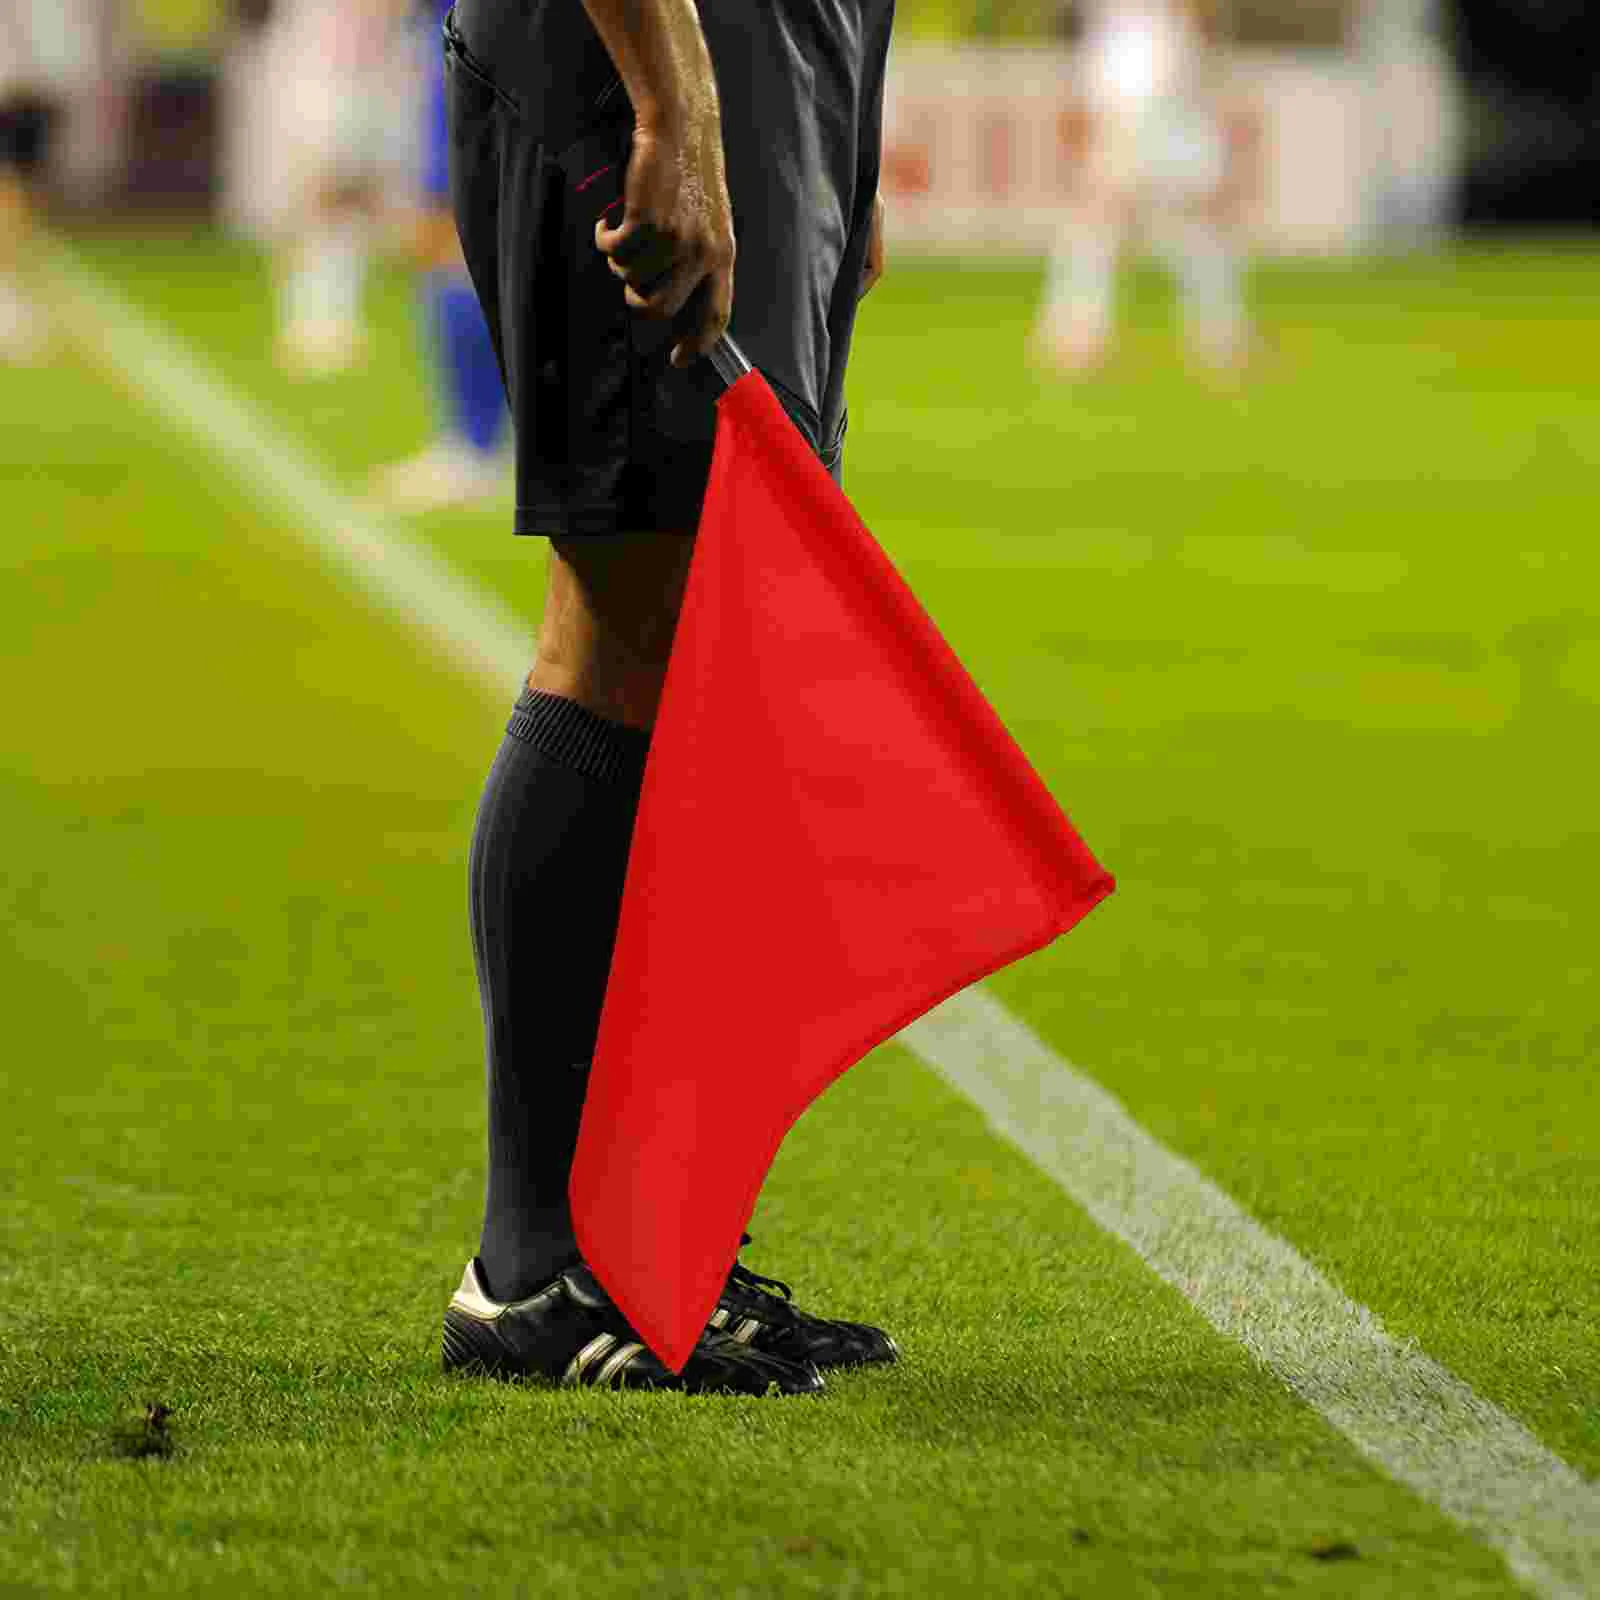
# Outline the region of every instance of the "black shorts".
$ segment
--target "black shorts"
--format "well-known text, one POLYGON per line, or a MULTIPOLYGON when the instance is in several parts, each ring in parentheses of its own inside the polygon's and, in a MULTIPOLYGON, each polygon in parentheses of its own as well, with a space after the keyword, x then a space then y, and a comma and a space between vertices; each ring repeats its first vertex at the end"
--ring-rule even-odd
MULTIPOLYGON (((598 218, 619 218, 634 115, 621 81, 576 0, 460 0, 444 27, 452 202, 464 250, 499 356, 514 419, 517 462, 517 533, 567 536, 695 528, 710 464, 718 383, 705 361, 683 372, 669 366, 674 329, 631 312, 593 237, 598 218)), ((731 332, 825 463, 839 473, 846 422, 843 384, 878 178, 882 89, 893 0, 701 0, 702 23, 717 71, 738 251, 731 332)))
POLYGON ((29 92, 0 100, 0 168, 8 167, 31 176, 38 173, 45 164, 50 134, 57 117, 57 107, 51 99, 29 92))

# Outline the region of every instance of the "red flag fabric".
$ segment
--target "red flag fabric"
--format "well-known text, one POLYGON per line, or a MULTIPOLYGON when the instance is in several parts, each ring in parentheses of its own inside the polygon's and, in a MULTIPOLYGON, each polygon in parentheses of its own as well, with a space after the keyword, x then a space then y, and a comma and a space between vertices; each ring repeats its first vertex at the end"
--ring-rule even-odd
POLYGON ((714 1307, 781 1139, 810 1102, 850 1065, 947 996, 1065 932, 1114 887, 914 597, 756 372, 723 395, 708 492, 648 763, 570 1189, 577 1240, 589 1264, 642 1338, 675 1371, 683 1366, 714 1307))

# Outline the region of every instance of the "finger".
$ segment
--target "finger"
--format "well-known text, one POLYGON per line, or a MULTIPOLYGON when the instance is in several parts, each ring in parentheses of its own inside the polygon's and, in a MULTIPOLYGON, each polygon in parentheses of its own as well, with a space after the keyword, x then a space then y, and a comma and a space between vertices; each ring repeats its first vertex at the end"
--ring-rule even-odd
POLYGON ((641 297, 648 299, 659 292, 676 269, 671 261, 662 263, 653 261, 628 267, 620 266, 608 259, 607 268, 619 282, 634 289, 641 297))
POLYGON ((619 218, 615 226, 608 222, 606 213, 602 213, 595 223, 594 238, 596 248, 609 257, 614 253, 618 240, 623 237, 630 220, 625 211, 619 218))
POLYGON ((632 266, 620 267, 608 260, 608 265, 614 276, 618 278, 640 303, 650 302, 667 290, 674 275, 683 268, 681 264, 653 259, 647 260, 641 256, 632 266))
POLYGON ((708 354, 725 332, 730 322, 733 297, 734 268, 731 263, 707 275, 699 286, 703 303, 691 331, 675 345, 671 355, 671 362, 676 367, 686 367, 696 359, 708 354))
POLYGON ((875 197, 869 227, 868 244, 865 256, 860 294, 863 298, 883 277, 886 265, 886 252, 884 236, 884 205, 880 195, 875 197))
POLYGON ((649 282, 629 281, 624 293, 625 302, 633 309, 652 318, 669 319, 675 316, 687 302, 704 274, 689 263, 681 263, 649 282))
POLYGON ((595 232, 596 246, 606 255, 608 265, 613 274, 624 281, 637 285, 652 284, 673 268, 674 245, 672 239, 652 224, 625 216, 620 226, 614 229, 606 227, 603 221, 597 222, 595 232))
POLYGON ((607 220, 612 207, 601 213, 596 222, 594 232, 596 246, 604 253, 625 261, 644 244, 642 236, 651 231, 648 223, 640 220, 634 211, 625 207, 614 225, 607 220))
POLYGON ((608 252, 613 262, 627 269, 639 263, 655 249, 663 245, 664 241, 658 230, 648 221, 635 221, 625 214, 622 226, 618 229, 608 252))
POLYGON ((864 266, 860 290, 862 298, 875 287, 883 275, 883 262, 881 254, 875 250, 869 250, 864 266))
POLYGON ((631 293, 630 303, 647 310, 650 315, 672 316, 692 290, 694 279, 689 263, 650 259, 631 269, 624 280, 627 291, 631 293), (683 282, 686 272, 688 276, 687 285, 683 282))

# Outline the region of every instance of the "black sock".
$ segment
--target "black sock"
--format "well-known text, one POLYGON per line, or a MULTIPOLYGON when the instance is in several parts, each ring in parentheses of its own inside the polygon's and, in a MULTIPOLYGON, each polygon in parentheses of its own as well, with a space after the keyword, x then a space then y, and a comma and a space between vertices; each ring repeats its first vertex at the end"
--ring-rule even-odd
POLYGON ((481 797, 471 851, 470 890, 472 933, 485 1024, 488 1067, 488 1181, 479 1260, 489 1294, 504 1301, 520 1299, 579 1259, 571 1224, 567 1187, 611 958, 649 734, 596 716, 573 701, 549 694, 523 693, 481 797))

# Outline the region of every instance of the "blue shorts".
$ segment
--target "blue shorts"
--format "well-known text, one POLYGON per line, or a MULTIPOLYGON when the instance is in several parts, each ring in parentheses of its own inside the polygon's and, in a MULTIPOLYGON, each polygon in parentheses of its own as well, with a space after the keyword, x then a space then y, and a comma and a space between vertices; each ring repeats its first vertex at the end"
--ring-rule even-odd
POLYGON ((448 209, 450 205, 449 158, 449 135, 442 56, 436 30, 429 30, 428 81, 425 97, 422 152, 421 189, 424 201, 437 209, 448 209))

